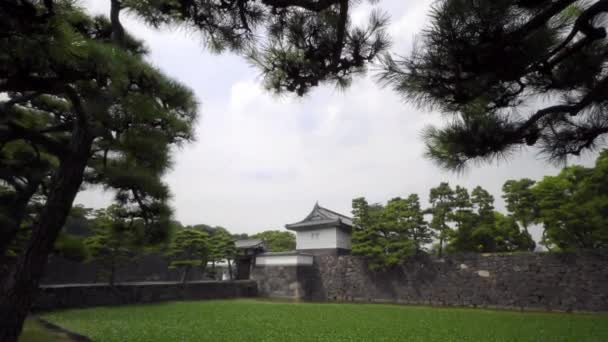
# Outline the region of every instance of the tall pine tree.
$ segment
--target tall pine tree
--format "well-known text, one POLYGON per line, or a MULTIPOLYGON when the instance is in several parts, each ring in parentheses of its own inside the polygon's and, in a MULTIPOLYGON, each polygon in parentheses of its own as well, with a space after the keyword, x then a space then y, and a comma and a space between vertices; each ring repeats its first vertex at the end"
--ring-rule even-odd
POLYGON ((344 86, 387 46, 384 30, 386 17, 374 13, 368 25, 355 28, 348 19, 352 2, 343 0, 306 1, 296 0, 229 0, 220 2, 203 0, 111 0, 110 19, 89 17, 70 0, 7 0, 0 2, 0 112, 0 177, 2 184, 0 191, 0 253, 4 254, 20 229, 25 228, 29 233, 29 239, 15 264, 0 276, 0 341, 16 341, 46 263, 46 258, 63 226, 75 196, 83 184, 96 184, 116 190, 118 204, 127 208, 131 219, 143 221, 150 243, 166 239, 171 213, 166 203, 170 193, 160 178, 170 164, 169 151, 171 147, 192 140, 192 127, 196 117, 196 102, 189 90, 163 75, 144 61, 146 50, 142 43, 130 36, 119 20, 122 11, 129 11, 152 25, 185 25, 201 33, 209 47, 216 51, 228 49, 245 55, 261 67, 268 87, 276 91, 290 91, 302 95, 321 82, 334 82, 344 86))
POLYGON ((388 57, 384 60, 385 71, 380 80, 390 85, 407 100, 421 106, 442 111, 453 118, 445 127, 430 127, 424 134, 428 156, 447 169, 460 169, 470 161, 487 161, 502 157, 522 146, 536 146, 551 160, 564 160, 569 155, 576 155, 602 144, 601 137, 608 133, 608 77, 606 73, 608 43, 604 16, 608 10, 608 1, 546 0, 499 0, 489 1, 467 0, 439 0, 432 6, 429 25, 421 34, 409 57, 396 59, 388 57))

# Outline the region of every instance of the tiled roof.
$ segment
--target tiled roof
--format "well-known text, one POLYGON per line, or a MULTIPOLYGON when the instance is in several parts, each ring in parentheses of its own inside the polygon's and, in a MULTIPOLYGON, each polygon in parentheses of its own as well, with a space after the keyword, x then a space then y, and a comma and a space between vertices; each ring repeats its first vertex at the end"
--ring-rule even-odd
POLYGON ((242 240, 236 240, 235 243, 236 248, 240 248, 244 249, 251 248, 259 247, 263 247, 264 243, 263 240, 259 239, 246 239, 242 240))
POLYGON ((336 225, 348 229, 352 229, 352 219, 349 217, 331 210, 321 207, 317 203, 309 215, 301 221, 291 224, 286 225, 286 229, 296 230, 322 226, 327 226, 336 225))

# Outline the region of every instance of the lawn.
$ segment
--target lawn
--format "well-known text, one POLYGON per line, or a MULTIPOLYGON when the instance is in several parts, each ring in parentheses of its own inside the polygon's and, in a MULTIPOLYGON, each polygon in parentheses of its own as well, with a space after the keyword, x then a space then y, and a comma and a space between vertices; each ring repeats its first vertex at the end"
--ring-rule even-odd
POLYGON ((48 329, 41 324, 37 321, 33 319, 29 319, 25 321, 22 333, 19 339, 19 342, 68 342, 71 340, 64 334, 59 332, 55 332, 48 329))
POLYGON ((339 304, 287 303, 250 300, 226 300, 220 301, 178 302, 160 304, 117 307, 106 307, 63 311, 48 314, 44 317, 71 330, 84 334, 99 342, 127 341, 131 342, 178 341, 254 341, 258 342, 309 341, 362 341, 426 341, 482 341, 486 342, 499 341, 540 341, 544 342, 561 341, 608 341, 608 315, 529 313, 467 309, 454 309, 371 304, 339 304))

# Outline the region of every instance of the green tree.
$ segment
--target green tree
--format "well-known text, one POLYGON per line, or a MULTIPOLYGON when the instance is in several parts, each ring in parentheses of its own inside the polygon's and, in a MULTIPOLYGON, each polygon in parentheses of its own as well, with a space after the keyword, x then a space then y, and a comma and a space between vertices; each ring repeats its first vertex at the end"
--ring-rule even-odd
POLYGON ((301 95, 320 83, 331 82, 344 86, 387 46, 385 34, 386 17, 373 14, 368 25, 356 28, 349 19, 352 2, 341 0, 320 1, 282 0, 245 1, 169 0, 148 1, 130 0, 112 0, 109 20, 102 17, 90 18, 70 0, 7 0, 0 3, 0 93, 9 95, 0 101, 0 157, 3 188, 0 201, 0 253, 4 255, 8 245, 23 226, 31 232, 24 250, 9 271, 0 275, 0 341, 16 341, 50 251, 65 221, 74 199, 83 183, 101 185, 116 190, 118 203, 132 209, 130 215, 141 219, 151 239, 161 240, 166 238, 171 212, 166 203, 170 193, 160 179, 170 163, 171 146, 192 140, 197 106, 191 92, 147 64, 145 60, 146 50, 141 42, 130 36, 120 21, 121 11, 130 11, 152 25, 184 25, 201 33, 207 45, 216 51, 228 49, 244 54, 261 67, 267 86, 276 91, 291 91, 301 95), (31 205, 37 195, 43 197, 37 208, 31 205))
POLYGON ((384 207, 380 204, 369 204, 364 197, 353 199, 352 204, 353 223, 352 244, 352 253, 366 257, 370 269, 376 270, 386 267, 384 255, 386 252, 387 239, 381 221, 384 207))
POLYGON ((538 202, 538 211, 537 222, 544 225, 543 242, 549 249, 570 250, 603 248, 608 247, 608 194, 608 151, 603 151, 598 158, 594 168, 587 168, 580 166, 572 166, 564 168, 557 176, 546 176, 532 188, 534 195, 538 202))
POLYGON ((449 240, 447 248, 448 252, 457 252, 474 251, 476 250, 475 243, 473 239, 473 233, 477 224, 479 223, 478 215, 473 210, 473 203, 471 202, 471 198, 467 189, 460 186, 455 187, 452 205, 453 210, 448 216, 448 220, 454 224, 454 229, 450 231, 449 240))
POLYGON ((441 166, 450 169, 460 169, 470 161, 491 160, 502 157, 522 146, 536 146, 551 160, 563 160, 569 155, 577 155, 587 149, 596 147, 608 130, 606 109, 608 84, 605 66, 608 61, 605 23, 601 19, 608 9, 606 1, 532 1, 510 0, 483 1, 471 0, 438 0, 432 8, 428 25, 417 40, 412 53, 404 58, 394 59, 388 56, 384 61, 385 70, 380 80, 390 85, 409 102, 443 112, 452 117, 446 127, 429 127, 424 134, 428 156, 441 166))
POLYGON ((448 248, 449 252, 482 252, 487 253, 529 250, 534 248, 534 243, 529 233, 521 231, 512 217, 504 215, 494 210, 494 198, 488 191, 479 186, 475 187, 469 196, 467 188, 456 186, 453 206, 454 210, 450 217, 455 227, 450 237, 448 248))
POLYGON ((126 265, 137 256, 142 247, 141 240, 133 226, 139 223, 127 220, 128 216, 127 210, 116 205, 112 205, 105 209, 96 210, 93 222, 93 228, 94 234, 84 240, 88 255, 87 262, 94 262, 99 265, 102 271, 102 277, 106 278, 111 287, 114 285, 116 278, 116 271, 120 268, 126 265))
POLYGON ((472 191, 470 200, 476 213, 481 221, 492 221, 494 218, 494 198, 488 191, 484 189, 480 186, 476 186, 472 191))
MULTIPOLYGON (((150 241, 159 241, 165 239, 171 212, 167 204, 169 193, 161 178, 170 165, 170 147, 192 140, 192 126, 196 118, 196 103, 190 91, 165 76, 145 62, 143 45, 127 34, 118 42, 112 40, 112 24, 104 18, 90 18, 67 1, 55 2, 52 11, 42 5, 34 8, 33 14, 24 7, 29 1, 5 1, 0 4, 1 40, 0 92, 9 94, 0 107, 0 139, 3 152, 22 143, 32 151, 32 164, 22 163, 25 175, 37 175, 28 180, 16 171, 3 174, 15 197, 28 196, 26 205, 20 223, 13 215, 11 224, 2 228, 7 237, 13 235, 15 227, 27 227, 28 239, 13 265, 0 276, 0 320, 4 322, 0 330, 0 341, 15 341, 18 335, 50 253, 69 214, 74 198, 84 183, 95 184, 114 190, 117 203, 127 209, 130 219, 140 219, 150 241), (24 188, 34 187, 36 192, 28 193, 24 188), (14 183, 22 177, 27 184, 14 183), (18 6, 25 12, 14 12, 18 6)), ((3 168, 18 159, 13 152, 0 155, 3 168)))
POLYGON ((203 271, 207 264, 210 252, 210 247, 209 235, 205 232, 198 230, 184 228, 177 231, 173 240, 170 244, 166 254, 171 259, 169 268, 181 269, 182 273, 181 283, 186 283, 189 275, 193 267, 200 267, 203 271))
POLYGON ((89 253, 86 245, 84 237, 64 232, 61 232, 55 242, 54 247, 54 253, 67 259, 80 262, 86 260, 89 253))
POLYGON ((454 192, 447 182, 442 182, 439 186, 430 189, 429 200, 431 206, 427 211, 432 215, 432 219, 430 223, 430 228, 434 230, 439 241, 438 248, 438 254, 440 258, 443 254, 444 244, 451 234, 451 229, 448 224, 453 210, 454 198, 454 192))
POLYGON ((472 239, 476 252, 491 253, 502 252, 525 251, 530 250, 530 245, 535 245, 528 232, 521 231, 514 218, 502 214, 498 212, 493 212, 494 217, 491 222, 483 222, 473 230, 472 239))
POLYGON ((224 227, 215 227, 210 239, 209 248, 209 259, 212 263, 212 273, 215 278, 215 265, 217 262, 225 260, 228 264, 229 276, 231 280, 233 277, 232 262, 236 256, 236 252, 237 252, 235 244, 231 234, 224 227))
POLYGON ((432 232, 424 218, 424 215, 421 209, 418 195, 412 194, 405 199, 397 197, 389 201, 384 209, 382 217, 389 235, 392 239, 395 246, 388 249, 394 254, 398 254, 395 258, 397 263, 402 262, 408 257, 414 254, 419 254, 426 250, 426 245, 432 242, 432 232))
POLYGON ((511 215, 522 227, 528 233, 528 228, 533 222, 536 216, 537 208, 537 201, 532 191, 535 181, 527 178, 524 178, 519 180, 509 180, 505 182, 502 189, 503 191, 503 197, 506 203, 506 208, 511 215))
POLYGON ((353 199, 353 222, 354 226, 352 250, 354 254, 366 257, 370 269, 375 270, 387 269, 401 264, 413 255, 418 254, 426 250, 426 245, 432 242, 432 233, 428 226, 421 209, 418 196, 413 194, 404 199, 399 197, 392 199, 384 206, 377 204, 369 205, 364 198, 353 199))
POLYGON ((65 224, 54 245, 53 253, 74 261, 84 261, 89 256, 85 242, 85 238, 93 233, 93 209, 84 207, 83 205, 76 205, 71 208, 65 224))
POLYGON ((295 235, 288 231, 271 230, 267 230, 256 234, 252 237, 260 239, 264 241, 267 248, 272 252, 282 252, 295 250, 296 246, 296 242, 295 235))

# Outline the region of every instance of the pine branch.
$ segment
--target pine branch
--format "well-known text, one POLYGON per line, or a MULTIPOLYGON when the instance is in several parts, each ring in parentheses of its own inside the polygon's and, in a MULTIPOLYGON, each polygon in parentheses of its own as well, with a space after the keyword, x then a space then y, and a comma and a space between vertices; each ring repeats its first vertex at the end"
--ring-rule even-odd
POLYGON ((119 0, 111 0, 111 7, 110 16, 112 28, 112 40, 118 43, 119 45, 123 45, 125 33, 124 27, 121 24, 119 16, 120 16, 121 4, 119 0))
POLYGON ((578 0, 558 0, 552 5, 534 17, 530 20, 524 25, 512 33, 511 36, 514 40, 518 40, 527 35, 531 32, 539 28, 549 21, 554 16, 562 11, 569 6, 578 0))
POLYGON ((316 12, 320 12, 327 9, 332 6, 343 1, 341 0, 320 0, 316 1, 312 0, 262 0, 263 4, 271 6, 275 8, 279 8, 298 7, 311 11, 316 12))
POLYGON ((48 151, 58 157, 63 157, 68 151, 64 145, 53 139, 37 131, 26 128, 14 122, 7 122, 4 127, 0 126, 0 142, 4 143, 17 140, 24 140, 29 141, 35 144, 41 145, 48 151))

